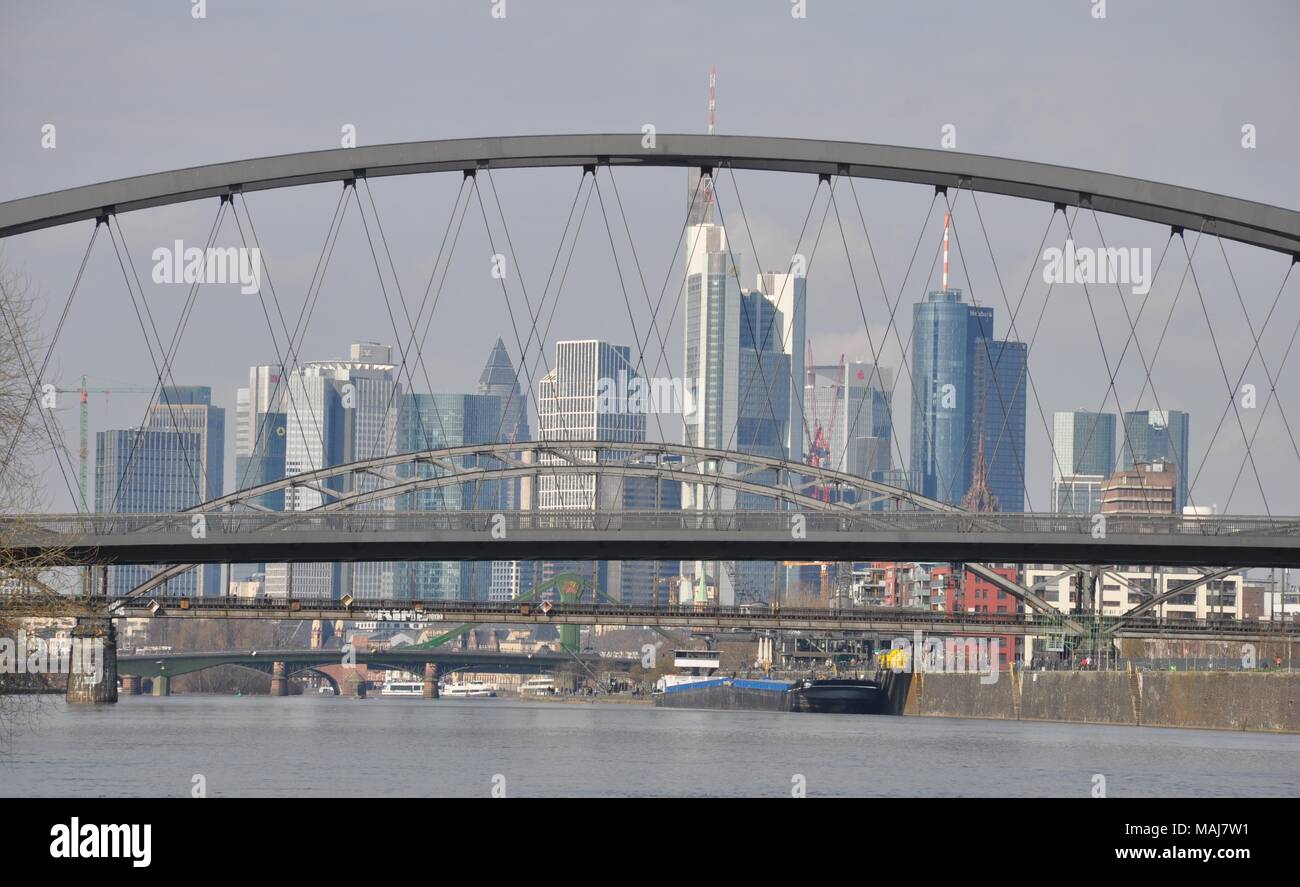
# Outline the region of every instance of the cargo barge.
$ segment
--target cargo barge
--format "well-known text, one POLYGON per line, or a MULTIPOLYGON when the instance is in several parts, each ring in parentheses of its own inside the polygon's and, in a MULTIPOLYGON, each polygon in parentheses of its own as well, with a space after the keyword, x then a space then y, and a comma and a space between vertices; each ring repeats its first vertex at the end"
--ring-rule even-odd
POLYGON ((878 713, 884 710, 885 693, 875 681, 860 679, 811 679, 795 680, 718 677, 690 677, 666 683, 662 692, 656 695, 656 705, 663 707, 720 710, 781 711, 811 713, 846 713, 863 714, 878 713))

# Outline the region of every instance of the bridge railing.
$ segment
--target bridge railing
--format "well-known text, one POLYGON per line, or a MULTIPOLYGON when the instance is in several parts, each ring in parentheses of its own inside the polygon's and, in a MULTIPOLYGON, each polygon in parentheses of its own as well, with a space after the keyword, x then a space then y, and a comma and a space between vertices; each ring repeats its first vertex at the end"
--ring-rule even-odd
MULTIPOLYGON (((49 546, 139 534, 192 539, 223 535, 330 532, 361 533, 437 531, 487 533, 502 527, 508 531, 637 532, 676 531, 789 533, 797 517, 808 533, 847 532, 895 532, 1043 534, 1094 537, 1097 526, 1092 515, 1016 513, 964 514, 911 511, 852 512, 728 511, 659 510, 602 512, 436 511, 231 512, 151 514, 27 515, 0 519, 0 535, 8 545, 35 544, 49 546)), ((1300 517, 1137 515, 1106 515, 1105 536, 1300 536, 1300 517)))

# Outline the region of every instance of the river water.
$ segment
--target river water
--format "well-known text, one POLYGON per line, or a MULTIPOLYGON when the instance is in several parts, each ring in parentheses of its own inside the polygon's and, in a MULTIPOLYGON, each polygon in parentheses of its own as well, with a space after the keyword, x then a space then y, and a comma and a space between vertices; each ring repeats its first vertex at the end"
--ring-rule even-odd
POLYGON ((405 698, 173 696, 169 698, 125 697, 115 706, 76 709, 48 696, 18 730, 0 740, 0 796, 188 796, 200 775, 208 796, 489 796, 494 788, 508 796, 788 796, 801 785, 809 796, 1087 796, 1101 773, 1108 796, 1300 796, 1300 736, 1146 728, 903 717, 677 710, 635 705, 405 698))

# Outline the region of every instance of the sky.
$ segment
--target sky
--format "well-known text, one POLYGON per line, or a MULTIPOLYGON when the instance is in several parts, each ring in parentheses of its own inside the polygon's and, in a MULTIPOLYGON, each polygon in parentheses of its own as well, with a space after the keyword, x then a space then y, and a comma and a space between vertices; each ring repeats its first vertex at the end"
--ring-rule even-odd
MULTIPOLYGON (((958 151, 1017 158, 1138 177, 1300 209, 1297 157, 1300 5, 1270 1, 1108 0, 1099 19, 1096 1, 914 2, 807 0, 803 18, 790 0, 674 2, 505 0, 505 17, 493 17, 494 1, 281 3, 207 1, 200 19, 191 0, 36 4, 0 1, 0 201, 117 178, 249 157, 334 148, 350 124, 360 144, 531 133, 705 132, 708 70, 717 66, 717 132, 935 147, 950 124, 958 151), (1255 130, 1255 148, 1242 147, 1244 125, 1255 130), (46 125, 54 125, 55 147, 42 145, 46 125)), ((1169 250, 1148 298, 1106 287, 1046 287, 1039 244, 1062 246, 1066 227, 1045 203, 950 192, 956 229, 952 284, 996 311, 996 335, 1031 342, 1026 508, 1049 508, 1053 410, 1175 408, 1191 413, 1192 501, 1239 513, 1300 513, 1300 354, 1283 361, 1300 317, 1300 285, 1288 257, 1211 238, 1172 240, 1164 227, 1088 212, 1071 223, 1075 243, 1169 250), (1238 379, 1257 388, 1256 407, 1241 405, 1238 379), (1136 345, 1122 353, 1138 311, 1136 345)), ((836 186, 841 223, 831 214, 810 262, 807 331, 817 363, 876 358, 902 378, 893 399, 899 454, 908 452, 910 385, 901 365, 911 327, 911 305, 937 284, 943 208, 929 187, 861 180, 836 186)), ((514 170, 490 176, 505 219, 467 214, 422 354, 435 392, 471 391, 498 335, 520 354, 489 259, 507 230, 518 254, 515 297, 540 298, 578 182, 579 170, 514 170)), ((582 223, 545 349, 550 362, 556 338, 600 338, 633 345, 650 323, 646 297, 676 300, 687 184, 680 168, 614 171, 636 255, 614 221, 621 285, 605 224, 594 201, 582 223)), ((83 374, 102 387, 150 386, 157 377, 111 244, 98 239, 44 380, 72 389, 83 374)), ((201 288, 172 369, 176 383, 210 385, 227 414, 227 477, 233 476, 234 398, 252 364, 275 363, 275 351, 256 297, 219 285, 201 288)), ((742 171, 719 177, 718 197, 747 285, 757 270, 781 269, 796 250, 804 217, 826 207, 814 176, 742 171)), ((350 341, 396 341, 356 204, 346 214, 300 354, 303 360, 345 357, 350 341)), ((277 295, 291 319, 306 297, 341 187, 334 183, 250 194, 247 203, 277 295)), ((458 174, 379 178, 369 184, 404 297, 414 306, 428 281, 460 184, 458 174)), ((201 246, 218 210, 214 199, 120 215, 118 220, 163 340, 175 331, 189 290, 151 281, 152 250, 178 240, 201 246)), ((5 239, 0 260, 27 281, 51 338, 94 226, 84 222, 5 239)), ((139 425, 149 398, 126 393, 92 398, 91 430, 139 425)), ((681 310, 661 351, 655 339, 643 357, 662 376, 681 372, 681 310)), ((73 510, 73 499, 51 461, 46 492, 50 510, 73 510)), ((55 413, 76 458, 76 397, 66 397, 55 413)), ((227 219, 217 244, 237 245, 239 232, 227 219)))

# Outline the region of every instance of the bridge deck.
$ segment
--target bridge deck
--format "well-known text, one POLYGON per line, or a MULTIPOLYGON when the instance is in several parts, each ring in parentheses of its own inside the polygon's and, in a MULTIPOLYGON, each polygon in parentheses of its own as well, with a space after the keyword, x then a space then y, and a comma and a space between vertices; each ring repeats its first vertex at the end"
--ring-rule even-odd
POLYGON ((0 536, 14 553, 57 555, 72 563, 144 564, 422 560, 589 559, 642 560, 899 560, 1268 567, 1300 566, 1300 518, 1112 515, 1099 535, 1090 515, 896 512, 740 512, 706 513, 683 511, 589 513, 340 511, 291 513, 223 512, 209 514, 37 515, 18 517, 0 536))

